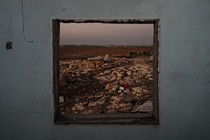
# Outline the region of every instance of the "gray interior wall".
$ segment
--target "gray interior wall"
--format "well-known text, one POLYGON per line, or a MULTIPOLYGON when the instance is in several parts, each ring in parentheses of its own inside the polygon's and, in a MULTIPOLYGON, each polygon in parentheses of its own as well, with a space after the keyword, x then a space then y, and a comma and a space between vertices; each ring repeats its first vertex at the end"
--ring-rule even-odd
POLYGON ((21 6, 21 0, 1 0, 0 5, 0 136, 2 140, 7 140, 50 139, 54 140, 61 139, 105 139, 103 140, 111 139, 132 140, 139 139, 150 140, 154 139, 158 140, 163 139, 208 139, 210 128, 210 115, 209 111, 210 91, 210 0, 208 0, 149 0, 43 0, 22 0, 23 4, 21 6), (52 87, 53 83, 52 78, 52 35, 51 22, 52 18, 148 18, 160 18, 160 47, 159 64, 160 70, 159 85, 160 125, 63 125, 53 125, 53 102, 52 87), (8 40, 13 42, 13 50, 6 50, 5 44, 8 40))

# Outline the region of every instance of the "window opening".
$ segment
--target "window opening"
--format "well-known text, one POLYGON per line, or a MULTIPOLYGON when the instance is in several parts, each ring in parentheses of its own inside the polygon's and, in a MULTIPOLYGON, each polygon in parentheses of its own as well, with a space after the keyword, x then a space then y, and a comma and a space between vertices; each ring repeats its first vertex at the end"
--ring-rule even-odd
POLYGON ((158 123, 158 82, 157 78, 158 74, 158 20, 53 20, 53 37, 54 59, 54 86, 55 122, 62 123, 158 123))

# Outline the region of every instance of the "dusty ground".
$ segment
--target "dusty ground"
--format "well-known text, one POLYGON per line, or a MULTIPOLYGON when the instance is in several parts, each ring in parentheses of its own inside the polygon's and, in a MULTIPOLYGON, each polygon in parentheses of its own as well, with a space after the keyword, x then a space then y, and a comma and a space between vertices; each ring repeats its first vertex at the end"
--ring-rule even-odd
POLYGON ((65 47, 60 49, 60 76, 59 83, 60 103, 60 114, 89 114, 112 113, 123 113, 148 112, 152 111, 152 84, 153 78, 152 74, 153 72, 152 63, 153 61, 151 57, 152 52, 150 47, 144 49, 139 47, 130 48, 124 47, 120 49, 120 47, 104 47, 99 49, 98 47, 86 48, 80 49, 72 47, 73 48, 67 48, 65 47))

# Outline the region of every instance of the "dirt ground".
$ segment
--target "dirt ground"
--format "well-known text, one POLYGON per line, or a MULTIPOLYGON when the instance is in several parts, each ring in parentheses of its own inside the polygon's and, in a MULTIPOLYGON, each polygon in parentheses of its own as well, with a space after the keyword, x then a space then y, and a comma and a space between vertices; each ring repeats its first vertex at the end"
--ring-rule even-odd
POLYGON ((90 47, 84 46, 86 47, 78 46, 82 48, 70 47, 60 47, 60 62, 59 60, 60 67, 59 88, 60 102, 59 107, 60 113, 64 115, 73 114, 80 114, 123 113, 152 112, 152 92, 153 70, 152 47, 147 48, 141 47, 90 47))

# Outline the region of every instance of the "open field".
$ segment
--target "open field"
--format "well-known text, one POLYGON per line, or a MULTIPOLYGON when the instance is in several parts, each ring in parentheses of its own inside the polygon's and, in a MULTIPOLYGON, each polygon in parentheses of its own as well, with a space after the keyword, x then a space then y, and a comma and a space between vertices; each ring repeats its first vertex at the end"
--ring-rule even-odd
POLYGON ((103 56, 107 54, 108 54, 111 56, 127 56, 132 52, 148 52, 146 51, 152 52, 152 47, 147 46, 138 47, 140 46, 105 46, 87 45, 62 45, 64 46, 60 46, 60 60, 70 59, 75 58, 84 58, 98 56, 103 56))

